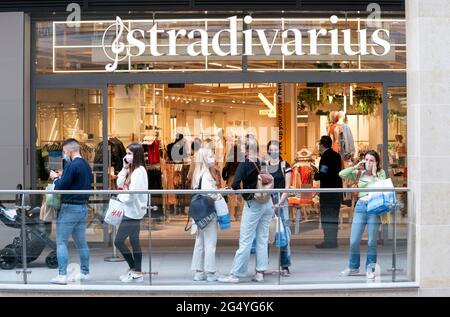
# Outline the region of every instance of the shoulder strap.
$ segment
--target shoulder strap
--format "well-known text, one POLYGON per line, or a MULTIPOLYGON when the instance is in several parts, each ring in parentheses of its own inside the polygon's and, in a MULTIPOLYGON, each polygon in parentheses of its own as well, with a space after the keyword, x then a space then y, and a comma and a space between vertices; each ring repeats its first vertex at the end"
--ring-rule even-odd
POLYGON ((200 178, 198 188, 197 189, 201 190, 202 188, 201 184, 202 186, 202 180, 203 174, 200 178))
POLYGON ((257 165, 253 160, 252 162, 254 165, 258 173, 259 174, 260 174, 260 170, 257 165))
POLYGON ((359 169, 357 175, 356 181, 356 185, 359 186, 359 181, 362 175, 362 170, 359 169))
POLYGON ((282 160, 284 161, 280 161, 279 164, 280 167, 284 178, 285 174, 286 166, 286 161, 282 160))

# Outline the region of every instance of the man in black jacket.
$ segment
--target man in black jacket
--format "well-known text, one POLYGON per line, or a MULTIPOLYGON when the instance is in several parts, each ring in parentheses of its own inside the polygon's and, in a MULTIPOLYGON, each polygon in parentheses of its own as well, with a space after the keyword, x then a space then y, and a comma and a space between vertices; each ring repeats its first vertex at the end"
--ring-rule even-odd
MULTIPOLYGON (((332 144, 332 139, 328 136, 322 136, 319 143, 320 148, 321 158, 319 166, 319 173, 315 173, 314 180, 320 180, 320 188, 342 188, 342 181, 338 174, 341 170, 342 164, 340 155, 331 148, 332 144)), ((338 225, 339 213, 341 202, 341 193, 320 193, 320 203, 321 221, 324 234, 324 240, 325 241, 315 246, 318 248, 337 248, 337 243, 338 225)))

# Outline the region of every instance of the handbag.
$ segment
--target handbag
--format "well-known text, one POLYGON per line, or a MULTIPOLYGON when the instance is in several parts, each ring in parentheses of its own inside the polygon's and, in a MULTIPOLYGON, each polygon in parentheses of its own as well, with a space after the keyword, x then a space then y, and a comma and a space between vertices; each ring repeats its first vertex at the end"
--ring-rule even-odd
MULTIPOLYGON (((59 194, 46 194, 46 207, 58 209, 58 211, 61 207, 61 195, 59 194)), ((47 185, 46 190, 54 190, 55 188, 55 184, 53 183, 47 185)))
MULTIPOLYGON (((215 201, 208 195, 198 194, 194 194, 192 197, 189 208, 189 215, 194 221, 198 228, 203 229, 216 217, 215 201)), ((202 178, 200 180, 198 188, 202 189, 201 188, 202 178)))
MULTIPOLYGON (((381 216, 391 211, 396 203, 396 197, 394 192, 390 191, 391 192, 370 192, 368 196, 368 200, 367 211, 374 213, 379 216, 381 216)), ((394 188, 393 184, 391 178, 379 181, 370 186, 371 187, 390 188, 394 188)))
POLYGON ((121 222, 125 211, 125 205, 121 201, 114 197, 110 199, 107 211, 105 215, 104 221, 109 224, 116 226, 120 225, 121 222))
MULTIPOLYGON (((266 171, 265 172, 261 172, 256 163, 252 162, 254 164, 258 174, 256 189, 273 189, 274 187, 274 180, 272 175, 266 171)), ((269 201, 271 197, 271 193, 254 193, 253 198, 259 203, 265 203, 269 201)))

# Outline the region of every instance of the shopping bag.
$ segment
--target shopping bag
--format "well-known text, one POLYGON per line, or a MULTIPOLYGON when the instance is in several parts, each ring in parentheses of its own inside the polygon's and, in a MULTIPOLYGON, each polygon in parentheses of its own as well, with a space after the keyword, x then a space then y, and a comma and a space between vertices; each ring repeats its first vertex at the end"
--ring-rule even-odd
POLYGON ((228 206, 226 202, 222 197, 221 199, 214 201, 214 205, 217 215, 217 219, 221 230, 226 230, 230 228, 231 226, 231 221, 229 213, 228 206))
POLYGON ((287 237, 283 221, 282 220, 280 217, 275 216, 275 221, 274 221, 276 226, 275 229, 275 236, 274 241, 277 248, 280 247, 286 247, 287 245, 287 237))
POLYGON ((39 218, 44 222, 51 222, 57 219, 57 214, 56 209, 52 207, 48 207, 47 203, 45 202, 41 205, 39 218))
MULTIPOLYGON (((59 210, 61 206, 61 195, 59 194, 46 194, 46 207, 50 208, 54 208, 59 210)), ((55 184, 52 183, 47 185, 46 190, 54 190, 55 188, 55 184)))
POLYGON ((114 197, 110 199, 110 200, 106 214, 104 220, 105 222, 114 226, 118 226, 121 222, 124 214, 125 209, 124 211, 125 206, 121 201, 114 197))
MULTIPOLYGON (((368 203, 367 210, 368 212, 377 214, 379 217, 391 211, 396 203, 396 199, 395 192, 389 191, 391 192, 370 192, 368 196, 368 203)), ((394 188, 391 178, 385 180, 379 181, 375 183, 369 187, 390 188, 394 188)))

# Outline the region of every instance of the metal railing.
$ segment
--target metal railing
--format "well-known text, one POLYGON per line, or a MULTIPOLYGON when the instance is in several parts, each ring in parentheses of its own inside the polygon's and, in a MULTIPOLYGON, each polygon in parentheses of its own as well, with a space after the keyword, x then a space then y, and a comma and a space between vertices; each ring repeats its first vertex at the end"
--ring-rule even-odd
MULTIPOLYGON (((125 192, 128 194, 147 194, 149 203, 147 207, 149 213, 148 220, 148 244, 149 266, 149 284, 152 285, 152 248, 152 219, 151 212, 158 208, 151 205, 151 201, 152 195, 167 195, 172 194, 179 195, 208 194, 223 194, 221 195, 238 194, 265 193, 278 194, 287 193, 291 194, 314 193, 348 193, 371 192, 385 192, 406 193, 410 192, 410 188, 400 188, 312 188, 290 189, 269 189, 239 190, 222 189, 212 190, 130 190, 125 192)), ((20 272, 23 277, 23 284, 28 284, 28 279, 27 275, 30 274, 27 265, 27 239, 25 238, 27 233, 26 224, 26 213, 32 208, 26 204, 25 195, 66 194, 79 194, 102 195, 113 195, 124 194, 124 190, 31 190, 0 190, 0 202, 2 196, 16 195, 16 205, 14 206, 21 216, 22 257, 22 268, 20 272)), ((397 262, 396 264, 397 247, 396 224, 395 211, 392 214, 393 236, 392 255, 392 282, 396 282, 397 262)), ((280 285, 281 266, 279 261, 278 266, 278 282, 280 285)), ((278 257, 280 261, 280 252, 281 248, 278 248, 278 257)), ((107 203, 108 199, 98 200, 107 203)), ((280 227, 280 220, 278 224, 280 227)))

